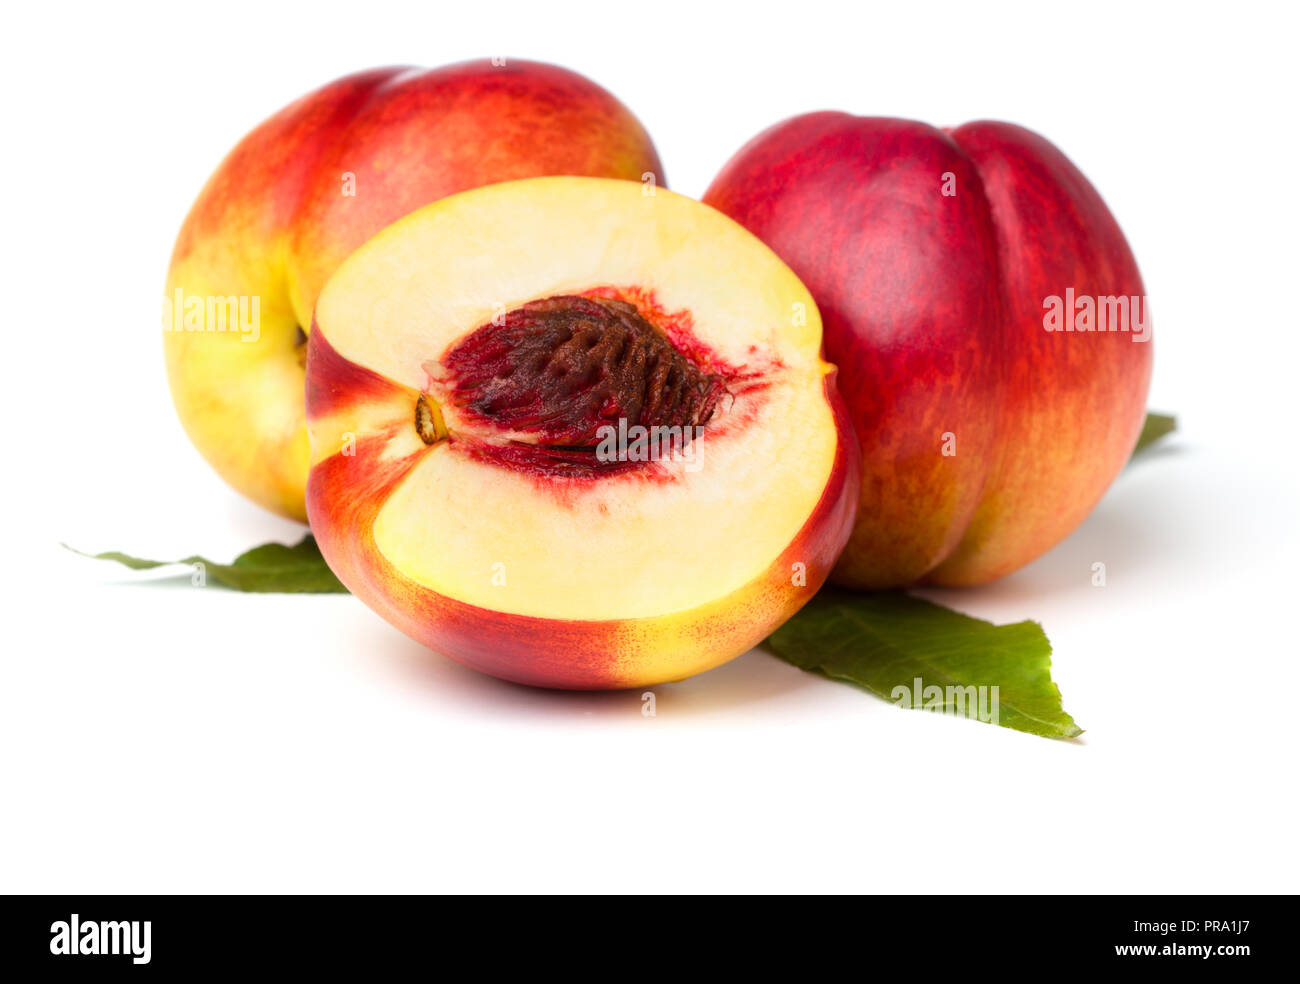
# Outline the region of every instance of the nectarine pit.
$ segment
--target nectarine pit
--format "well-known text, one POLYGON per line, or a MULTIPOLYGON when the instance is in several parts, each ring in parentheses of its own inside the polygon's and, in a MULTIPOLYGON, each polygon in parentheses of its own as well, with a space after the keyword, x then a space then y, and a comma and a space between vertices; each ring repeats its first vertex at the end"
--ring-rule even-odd
POLYGON ((628 301, 601 297, 559 295, 527 303, 494 319, 458 341, 438 360, 425 364, 436 400, 454 406, 462 418, 482 427, 527 436, 526 445, 559 453, 556 458, 569 461, 593 453, 602 440, 602 430, 625 420, 629 426, 682 428, 688 436, 712 418, 727 387, 721 374, 706 372, 628 301))

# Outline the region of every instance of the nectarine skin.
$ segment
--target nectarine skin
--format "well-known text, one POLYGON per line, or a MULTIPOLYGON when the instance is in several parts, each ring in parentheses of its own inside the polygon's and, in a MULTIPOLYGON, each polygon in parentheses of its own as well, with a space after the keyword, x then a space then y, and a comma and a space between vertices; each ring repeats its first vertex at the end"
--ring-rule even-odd
POLYGON ((793 118, 757 136, 722 169, 703 199, 739 221, 771 246, 808 286, 822 312, 828 358, 835 363, 862 452, 861 503, 855 529, 832 579, 849 586, 873 590, 915 584, 971 585, 988 582, 1019 568, 1061 540, 1088 514, 1128 458, 1140 432, 1151 371, 1152 345, 1129 332, 1053 333, 1044 329, 1044 301, 1056 295, 1146 297, 1137 265, 1120 229, 1097 192, 1063 154, 1045 139, 1013 124, 978 121, 947 131, 916 122, 825 112, 793 118))
POLYGON ((305 520, 304 492, 310 458, 303 414, 302 337, 312 323, 312 310, 323 283, 343 259, 372 234, 413 209, 461 190, 540 174, 601 176, 665 184, 662 167, 648 135, 633 115, 608 92, 578 74, 554 66, 512 59, 498 65, 484 59, 431 70, 403 67, 382 68, 344 77, 294 102, 249 133, 225 159, 203 189, 177 237, 167 281, 166 298, 257 297, 261 322, 256 332, 165 330, 166 362, 174 401, 187 434, 211 465, 240 492, 280 514, 305 520))

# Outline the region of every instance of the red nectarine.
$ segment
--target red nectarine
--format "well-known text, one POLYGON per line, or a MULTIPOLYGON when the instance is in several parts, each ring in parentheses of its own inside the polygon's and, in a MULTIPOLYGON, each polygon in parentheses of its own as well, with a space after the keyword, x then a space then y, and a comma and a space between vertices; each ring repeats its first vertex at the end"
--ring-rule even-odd
POLYGON ((1149 313, 1136 263, 1116 221, 1086 178, 1047 140, 1013 124, 977 121, 946 132, 917 122, 822 112, 787 120, 753 139, 722 169, 703 199, 744 224, 784 258, 812 291, 826 324, 827 357, 834 362, 862 451, 861 505, 853 535, 833 577, 839 583, 873 590, 924 582, 953 585, 984 583, 1017 569, 1062 539, 1087 515, 1128 458, 1142 426, 1151 367, 1149 313), (1096 311, 1115 315, 1102 325, 1096 311))

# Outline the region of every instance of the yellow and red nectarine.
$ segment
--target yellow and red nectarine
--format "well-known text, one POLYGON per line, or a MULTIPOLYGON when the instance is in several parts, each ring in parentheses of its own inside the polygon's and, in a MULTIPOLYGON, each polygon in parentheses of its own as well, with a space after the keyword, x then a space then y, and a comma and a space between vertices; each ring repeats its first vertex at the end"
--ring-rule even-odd
POLYGON ((186 432, 209 463, 236 489, 272 511, 303 520, 308 451, 303 412, 303 345, 317 295, 328 276, 349 253, 373 234, 407 212, 447 195, 489 183, 542 175, 587 175, 663 183, 662 169, 650 139, 636 118, 608 92, 578 74, 552 66, 513 59, 498 65, 485 59, 436 69, 384 68, 344 77, 298 100, 257 127, 228 155, 200 193, 176 240, 165 291, 165 357, 173 398, 186 432))

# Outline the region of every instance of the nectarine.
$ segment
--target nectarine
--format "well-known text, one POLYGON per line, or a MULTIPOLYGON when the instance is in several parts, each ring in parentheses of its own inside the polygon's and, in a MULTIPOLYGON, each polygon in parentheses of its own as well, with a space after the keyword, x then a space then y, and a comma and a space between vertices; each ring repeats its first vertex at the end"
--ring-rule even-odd
POLYGON ((319 296, 307 360, 307 415, 312 461, 306 500, 313 530, 328 564, 351 591, 412 638, 476 668, 515 681, 560 688, 620 688, 681 679, 744 653, 799 608, 822 585, 847 538, 857 499, 856 448, 825 361, 817 309, 803 285, 764 244, 717 211, 668 191, 615 180, 556 177, 504 183, 458 194, 417 211, 379 233, 343 263, 319 296))
POLYGON ((775 250, 808 285, 825 319, 827 355, 840 369, 840 383, 862 450, 861 505, 853 535, 833 577, 844 585, 875 590, 924 582, 949 585, 981 584, 1013 571, 1061 540, 1088 514, 1130 455, 1142 426, 1151 367, 1150 323, 1142 281, 1126 240, 1098 193, 1054 145, 1026 129, 1003 123, 975 122, 947 131, 909 121, 823 112, 789 119, 756 137, 725 166, 703 198, 747 227, 775 250))
POLYGON ((650 139, 636 118, 608 92, 579 75, 553 66, 511 59, 500 65, 485 59, 432 70, 390 67, 344 77, 298 100, 254 129, 225 159, 199 195, 176 240, 164 301, 165 354, 172 395, 185 430, 204 457, 236 490, 283 515, 303 519, 308 450, 303 411, 303 359, 313 306, 326 278, 350 252, 374 233, 409 211, 449 194, 494 182, 556 174, 612 177, 663 184, 662 169, 650 139))

